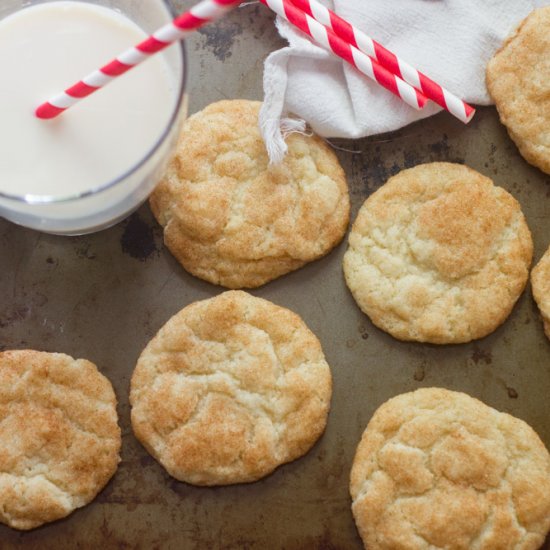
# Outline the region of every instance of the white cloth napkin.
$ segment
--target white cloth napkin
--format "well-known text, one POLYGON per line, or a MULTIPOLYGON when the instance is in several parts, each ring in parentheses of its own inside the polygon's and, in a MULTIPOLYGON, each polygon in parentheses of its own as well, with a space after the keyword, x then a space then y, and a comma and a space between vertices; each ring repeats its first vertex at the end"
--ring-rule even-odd
MULTIPOLYGON (((473 104, 484 105, 491 103, 485 84, 485 65, 508 35, 531 10, 550 3, 545 0, 322 0, 320 1, 397 55, 460 97, 473 104)), ((276 24, 280 33, 290 45, 273 53, 265 61, 264 80, 264 104, 260 116, 260 125, 272 163, 280 161, 286 151, 284 136, 286 132, 305 129, 304 120, 318 134, 324 137, 357 138, 398 129, 416 120, 433 115, 442 109, 431 102, 421 111, 414 110, 340 59, 313 44, 306 36, 279 18, 276 24)))

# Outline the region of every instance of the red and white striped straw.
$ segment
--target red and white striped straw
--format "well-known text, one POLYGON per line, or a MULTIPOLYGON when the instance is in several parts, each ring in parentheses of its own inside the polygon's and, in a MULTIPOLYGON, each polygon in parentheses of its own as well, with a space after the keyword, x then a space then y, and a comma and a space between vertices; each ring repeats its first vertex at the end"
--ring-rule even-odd
POLYGON ((400 98, 407 104, 416 109, 422 109, 427 102, 427 98, 424 94, 384 67, 377 61, 362 52, 356 47, 341 38, 332 30, 317 21, 307 13, 298 8, 289 0, 259 0, 264 4, 312 38, 317 44, 347 61, 363 74, 369 77, 400 98))
POLYGON ((240 4, 242 0, 203 0, 197 5, 157 31, 151 36, 136 46, 129 49, 101 68, 90 74, 63 92, 51 98, 36 109, 35 114, 39 119, 50 119, 54 118, 78 102, 101 88, 113 80, 147 59, 152 55, 164 49, 173 43, 184 38, 193 31, 225 14, 231 9, 240 4))
POLYGON ((463 122, 468 123, 475 114, 475 109, 465 102, 398 57, 390 51, 329 9, 324 6, 317 0, 291 0, 292 3, 311 17, 323 25, 333 30, 335 34, 370 57, 376 60, 387 69, 408 83, 463 122))

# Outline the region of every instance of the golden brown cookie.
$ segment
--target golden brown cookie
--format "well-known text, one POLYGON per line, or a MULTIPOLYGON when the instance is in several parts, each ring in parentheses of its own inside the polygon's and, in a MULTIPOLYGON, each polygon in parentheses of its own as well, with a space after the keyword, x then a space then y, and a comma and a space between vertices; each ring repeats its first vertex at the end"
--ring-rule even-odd
POLYGON ((360 307, 378 327, 401 339, 441 344, 466 342, 489 334, 507 318, 526 284, 532 255, 532 240, 519 204, 507 191, 494 185, 490 179, 462 165, 447 163, 431 163, 405 170, 393 177, 365 201, 360 210, 349 237, 349 247, 344 257, 344 270, 347 284, 360 307))
POLYGON ((320 138, 295 134, 287 138, 288 154, 281 165, 271 166, 258 127, 259 102, 233 99, 212 104, 186 121, 181 133, 176 153, 164 177, 151 197, 150 204, 155 216, 164 229, 164 240, 169 249, 187 271, 209 282, 231 288, 253 288, 300 267, 327 254, 344 236, 349 220, 349 197, 345 175, 334 153, 320 138))
POLYGON ((25 350, 0 352, 0 521, 14 528, 25 530, 62 518, 91 501, 115 473, 119 460, 121 437, 117 421, 116 398, 110 383, 90 361, 74 359, 66 355, 25 350))
POLYGON ((465 394, 437 388, 427 388, 400 395, 383 404, 376 412, 364 432, 353 462, 350 487, 353 515, 366 548, 370 550, 427 550, 437 548, 452 550, 534 550, 541 546, 550 527, 550 455, 536 433, 523 421, 496 410, 465 394))
POLYGON ((489 62, 487 69, 487 83, 488 89, 495 103, 502 122, 507 128, 510 136, 518 147, 523 157, 531 164, 550 174, 550 95, 548 82, 550 81, 550 5, 532 12, 489 62))
POLYGON ((278 466, 302 456, 311 448, 325 428, 331 394, 331 375, 318 340, 297 314, 241 291, 229 291, 214 298, 190 304, 169 320, 142 352, 132 377, 130 398, 134 433, 150 453, 177 479, 199 485, 219 485, 254 481, 270 473, 278 466))
POLYGON ((542 315, 545 333, 549 339, 550 337, 550 246, 539 262, 531 272, 531 280, 533 295, 542 315))

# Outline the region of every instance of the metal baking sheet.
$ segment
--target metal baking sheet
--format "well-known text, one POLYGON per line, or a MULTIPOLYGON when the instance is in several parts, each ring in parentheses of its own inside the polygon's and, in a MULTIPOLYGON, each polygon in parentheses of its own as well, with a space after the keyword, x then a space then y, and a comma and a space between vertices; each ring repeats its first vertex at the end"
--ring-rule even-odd
MULTIPOLYGON (((130 376, 141 349, 170 316, 192 301, 214 296, 223 290, 189 276, 163 247, 161 233, 146 205, 124 222, 96 235, 71 238, 40 234, 0 220, 0 348, 29 348, 62 352, 94 361, 116 386, 123 437, 122 461, 116 475, 94 502, 64 519, 25 534, 0 526, 0 549, 114 548, 119 549, 238 549, 333 550, 362 548, 350 510, 348 480, 355 447, 374 410, 391 396, 423 386, 439 386, 464 391, 527 421, 550 448, 550 349, 528 286, 507 322, 490 336, 468 345, 438 346, 402 343, 375 328, 356 306, 345 285, 341 265, 345 242, 323 259, 252 292, 298 312, 321 340, 334 377, 334 392, 327 430, 309 454, 256 483, 218 488, 198 488, 172 480, 135 440, 130 429, 128 395, 130 376)), ((353 219, 364 199, 396 171, 424 162, 440 160, 462 162, 493 178, 520 200, 534 238, 537 261, 550 241, 550 178, 524 162, 499 122, 494 108, 482 108, 468 127, 443 114, 388 135, 363 140, 334 142, 349 179, 353 219)), ((196 34, 188 41, 191 113, 220 98, 262 98, 262 71, 264 56, 283 44, 273 27, 273 17, 257 3, 237 10, 223 21, 196 34)), ((192 2, 173 2, 181 10, 192 2)))

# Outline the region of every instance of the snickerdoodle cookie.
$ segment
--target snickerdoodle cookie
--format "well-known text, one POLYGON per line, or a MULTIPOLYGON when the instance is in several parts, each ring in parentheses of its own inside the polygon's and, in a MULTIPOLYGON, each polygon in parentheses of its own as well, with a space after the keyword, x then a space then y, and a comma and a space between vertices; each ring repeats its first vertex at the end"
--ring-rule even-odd
POLYGON ((500 118, 525 159, 545 172, 550 173, 550 5, 532 12, 489 62, 487 69, 487 86, 499 112, 500 118))
POLYGON ((539 262, 532 271, 531 276, 531 280, 533 295, 539 307, 543 320, 545 332, 548 338, 550 338, 550 246, 539 262))
POLYGON ((196 485, 219 485, 254 481, 270 473, 279 465, 294 460, 307 452, 324 431, 331 398, 331 375, 318 340, 297 314, 241 291, 229 291, 216 297, 189 305, 169 320, 142 352, 132 377, 130 399, 132 407, 131 420, 136 437, 173 477, 196 485))
POLYGON ((453 550, 533 550, 541 546, 550 527, 550 455, 536 433, 523 421, 496 410, 465 394, 436 388, 427 388, 400 395, 388 401, 377 410, 364 432, 353 462, 350 487, 353 513, 360 534, 368 550, 427 550, 437 548, 453 550))
POLYGON ((63 354, 23 350, 0 352, 0 521, 14 528, 25 530, 62 518, 91 501, 115 473, 119 460, 121 437, 117 422, 116 399, 110 383, 90 361, 74 359, 63 354))
POLYGON ((488 335, 506 319, 527 282, 532 253, 532 240, 519 204, 510 194, 486 177, 462 165, 447 163, 431 163, 405 170, 395 176, 367 199, 360 210, 349 237, 349 247, 344 257, 344 270, 347 284, 360 307, 371 319, 374 324, 401 340, 410 340, 440 344, 465 342, 488 335))
POLYGON ((215 102, 184 122, 176 153, 164 177, 152 195, 149 203, 155 216, 164 229, 164 240, 169 249, 187 271, 212 283, 231 288, 253 288, 300 267, 328 253, 344 236, 349 220, 349 197, 345 175, 333 151, 318 137, 294 134, 287 137, 288 153, 281 165, 271 166, 258 127, 259 102, 243 100, 215 102))

